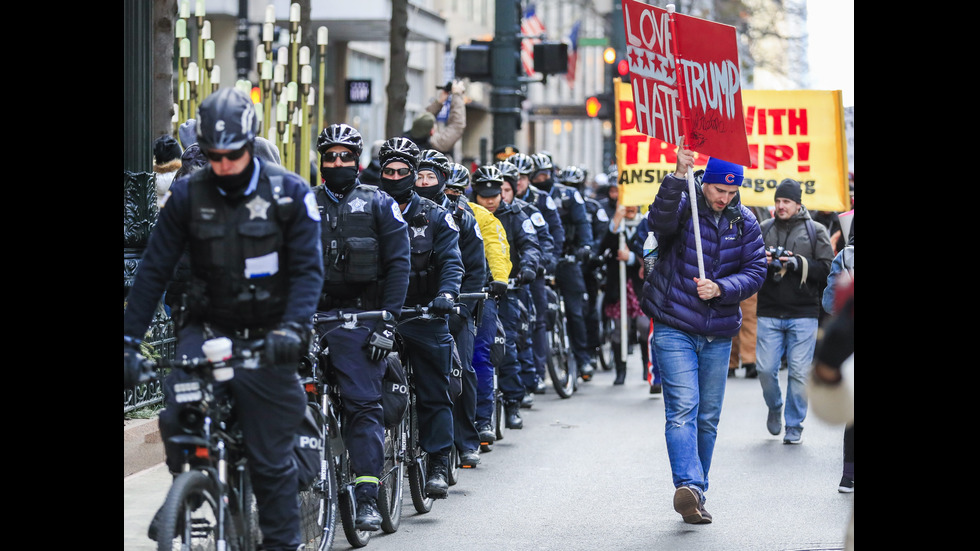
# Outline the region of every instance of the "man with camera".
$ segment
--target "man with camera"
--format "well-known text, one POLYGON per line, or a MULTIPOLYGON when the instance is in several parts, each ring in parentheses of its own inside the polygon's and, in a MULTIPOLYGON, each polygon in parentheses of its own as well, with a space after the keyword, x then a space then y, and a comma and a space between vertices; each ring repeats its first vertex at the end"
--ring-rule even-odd
POLYGON ((767 428, 772 435, 780 435, 785 417, 784 444, 799 444, 807 411, 806 387, 817 337, 818 319, 820 314, 821 284, 826 281, 834 255, 827 227, 813 220, 802 202, 801 182, 787 178, 780 183, 774 195, 775 205, 774 218, 762 222, 761 229, 766 250, 767 277, 758 295, 756 351, 758 376, 768 408, 767 428), (788 380, 785 402, 779 385, 778 373, 784 353, 788 364, 788 380))

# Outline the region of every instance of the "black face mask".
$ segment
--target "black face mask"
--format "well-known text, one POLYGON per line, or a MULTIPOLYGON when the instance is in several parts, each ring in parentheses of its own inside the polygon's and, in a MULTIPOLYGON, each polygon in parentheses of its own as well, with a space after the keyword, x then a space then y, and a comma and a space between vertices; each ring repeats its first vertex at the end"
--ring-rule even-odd
POLYGON ((554 182, 553 178, 549 178, 539 182, 531 182, 533 186, 545 192, 550 192, 553 186, 554 182))
POLYGON ((415 188, 414 184, 418 176, 413 172, 400 179, 390 179, 382 177, 380 186, 382 190, 389 194, 397 203, 407 203, 411 198, 412 192, 415 188))
POLYGON ((440 202, 437 198, 441 199, 443 192, 443 186, 439 185, 425 187, 415 186, 415 192, 419 195, 436 202, 440 202))
POLYGON ((320 174, 324 181, 324 185, 332 192, 337 193, 344 193, 355 184, 358 173, 358 169, 356 165, 355 166, 329 167, 321 167, 320 174))
POLYGON ((251 179, 254 165, 250 163, 241 173, 233 175, 221 176, 214 174, 213 176, 215 184, 229 196, 240 196, 245 190, 251 179))

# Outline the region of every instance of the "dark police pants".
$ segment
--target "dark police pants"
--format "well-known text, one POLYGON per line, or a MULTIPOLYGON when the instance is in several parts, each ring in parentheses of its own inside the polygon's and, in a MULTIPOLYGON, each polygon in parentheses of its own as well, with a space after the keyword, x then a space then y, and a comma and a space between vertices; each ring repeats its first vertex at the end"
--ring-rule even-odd
POLYGON ((534 321, 532 325, 532 349, 535 368, 539 381, 544 381, 547 371, 547 363, 550 352, 550 328, 548 324, 548 302, 546 290, 546 284, 543 276, 538 276, 530 285, 531 300, 534 306, 534 321))
MULTIPOLYGON (((344 328, 340 323, 320 324, 318 331, 322 347, 329 350, 329 368, 340 393, 342 404, 342 437, 349 452, 351 468, 356 477, 361 476, 380 477, 383 468, 384 424, 382 401, 382 382, 386 367, 385 359, 374 363, 368 358, 364 347, 373 329, 373 321, 368 325, 358 325, 352 329, 344 328)), ((362 483, 355 486, 356 497, 377 497, 378 484, 362 483)))
POLYGON ((419 418, 420 442, 422 449, 430 454, 432 462, 439 461, 448 466, 448 458, 453 445, 453 405, 449 391, 453 341, 449 332, 446 316, 433 319, 417 318, 398 323, 397 330, 405 344, 413 375, 413 383, 417 398, 417 409, 419 418))
POLYGON ((583 277, 579 264, 561 259, 556 270, 556 280, 564 300, 567 331, 573 354, 579 367, 589 364, 591 359, 591 351, 588 347, 584 315, 586 307, 586 291, 583 277))
MULTIPOLYGON (((521 401, 524 397, 526 387, 521 379, 522 363, 517 340, 522 339, 527 339, 529 331, 521 331, 521 325, 520 302, 525 291, 525 287, 521 286, 515 289, 510 289, 498 306, 498 314, 506 333, 506 352, 504 364, 498 372, 498 385, 503 394, 503 398, 505 402, 521 401)), ((530 359, 531 353, 530 346, 523 350, 525 363, 530 359)), ((530 364, 533 370, 533 359, 530 364)))
POLYGON ((513 291, 522 303, 526 312, 526 318, 522 318, 520 323, 516 342, 518 351, 518 357, 520 365, 520 379, 526 393, 534 393, 537 386, 538 374, 533 342, 533 333, 536 321, 535 307, 533 303, 531 294, 529 289, 530 285, 521 285, 520 293, 517 289, 513 291))
MULTIPOLYGON (((294 439, 304 418, 306 406, 306 396, 299 382, 296 363, 291 369, 266 364, 257 369, 238 369, 231 380, 216 384, 216 393, 231 392, 238 422, 242 430, 249 470, 259 513, 259 526, 263 534, 266 550, 295 549, 301 542, 299 516, 297 469, 294 452, 294 439)), ((164 380, 163 391, 166 408, 160 412, 159 420, 161 435, 165 443, 166 459, 170 472, 180 472, 181 458, 177 449, 166 443, 168 438, 181 432, 177 419, 179 408, 174 401, 173 385, 188 376, 179 370, 175 370, 164 380)), ((189 324, 178 332, 176 357, 203 357, 202 344, 206 340, 200 324, 189 324)), ((215 337, 225 336, 216 331, 215 337)))

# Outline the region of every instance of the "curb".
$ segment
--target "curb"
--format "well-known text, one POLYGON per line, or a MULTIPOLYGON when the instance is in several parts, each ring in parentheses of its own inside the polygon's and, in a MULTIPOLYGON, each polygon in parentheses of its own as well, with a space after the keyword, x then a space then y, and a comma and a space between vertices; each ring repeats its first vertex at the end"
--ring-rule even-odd
POLYGON ((130 475, 157 465, 164 462, 165 456, 158 424, 158 419, 155 417, 151 419, 138 419, 124 420, 124 478, 130 475))

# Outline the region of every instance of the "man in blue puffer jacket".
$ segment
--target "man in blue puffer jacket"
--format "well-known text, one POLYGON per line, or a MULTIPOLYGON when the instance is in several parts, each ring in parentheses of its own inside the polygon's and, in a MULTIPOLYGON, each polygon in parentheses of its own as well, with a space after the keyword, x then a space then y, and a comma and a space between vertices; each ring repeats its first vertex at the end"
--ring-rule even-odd
POLYGON ((686 171, 693 170, 693 151, 685 149, 682 141, 679 147, 675 173, 666 175, 646 217, 659 242, 659 260, 644 283, 641 307, 654 321, 653 337, 655 354, 660 365, 666 419, 665 437, 675 490, 673 507, 689 524, 708 524, 713 518, 704 508, 710 466, 724 396, 732 337, 738 333, 742 322, 739 303, 757 292, 765 281, 766 259, 759 224, 749 209, 740 204, 738 192, 744 167, 714 158, 709 160, 700 182, 695 186, 705 279, 700 279, 686 171))

